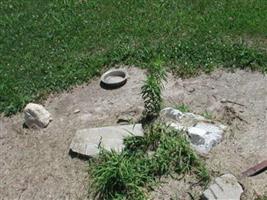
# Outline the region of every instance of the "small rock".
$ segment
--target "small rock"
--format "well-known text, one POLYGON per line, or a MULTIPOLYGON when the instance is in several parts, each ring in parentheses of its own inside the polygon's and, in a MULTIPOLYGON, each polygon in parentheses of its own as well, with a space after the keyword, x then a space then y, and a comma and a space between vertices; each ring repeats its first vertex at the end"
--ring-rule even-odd
POLYGON ((203 196, 206 200, 240 200, 240 197, 243 192, 243 190, 241 186, 238 182, 236 178, 236 177, 231 174, 226 174, 224 175, 216 178, 214 182, 208 189, 204 191, 203 196))
POLYGON ((51 115, 42 105, 32 103, 28 103, 24 110, 25 125, 30 128, 45 128, 49 123, 52 120, 51 115))
POLYGON ((175 120, 177 120, 181 119, 181 118, 183 115, 183 113, 177 109, 171 108, 172 107, 168 107, 162 110, 161 111, 161 116, 175 120))
POLYGON ((135 108, 130 108, 130 109, 121 113, 116 116, 117 118, 117 124, 124 125, 129 124, 133 123, 132 124, 140 120, 140 119, 142 115, 143 107, 135 107, 137 108, 133 107, 135 108))
POLYGON ((78 110, 77 108, 76 111, 75 109, 73 113, 76 114, 80 112, 79 108, 78 110))
POLYGON ((188 92, 193 93, 196 89, 192 87, 189 87, 187 90, 188 92))
POLYGON ((126 125, 131 123, 132 119, 130 118, 125 118, 121 117, 117 120, 117 124, 122 125, 126 125))
POLYGON ((70 149, 74 152, 87 156, 94 157, 98 155, 99 151, 99 147, 102 147, 107 150, 111 150, 112 149, 119 152, 124 148, 123 139, 128 136, 132 135, 137 136, 143 136, 143 132, 142 125, 140 124, 137 124, 133 125, 128 125, 114 126, 94 128, 78 130, 75 135, 71 142, 70 149))

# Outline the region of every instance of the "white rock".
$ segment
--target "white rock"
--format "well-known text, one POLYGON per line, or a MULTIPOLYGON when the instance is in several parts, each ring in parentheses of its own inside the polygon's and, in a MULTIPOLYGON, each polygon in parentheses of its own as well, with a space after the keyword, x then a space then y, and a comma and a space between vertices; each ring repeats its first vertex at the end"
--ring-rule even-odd
POLYGON ((193 120, 202 121, 207 120, 203 116, 188 112, 186 112, 184 113, 177 109, 170 107, 168 107, 161 110, 161 116, 175 120, 179 121, 181 119, 184 117, 185 118, 191 118, 193 120))
POLYGON ((218 126, 217 125, 205 122, 199 122, 199 123, 194 126, 195 127, 190 127, 188 130, 188 134, 190 138, 190 140, 192 144, 197 151, 201 153, 206 154, 217 144, 220 142, 223 136, 223 130, 218 126))
POLYGON ((204 130, 199 128, 194 127, 190 127, 188 130, 188 134, 190 138, 191 143, 195 145, 204 145, 205 143, 207 131, 204 130))
POLYGON ((184 114, 180 111, 176 109, 170 107, 166 107, 168 108, 163 108, 165 109, 161 110, 161 116, 175 120, 177 120, 181 119, 181 118, 183 115, 184 114))
POLYGON ((49 123, 52 120, 51 115, 42 105, 32 103, 28 103, 24 110, 25 125, 30 128, 45 128, 49 123))
POLYGON ((192 113, 187 113, 189 112, 183 114, 185 115, 183 116, 188 117, 194 119, 192 120, 202 121, 206 120, 204 116, 203 118, 203 116, 192 113))
POLYGON ((187 131, 192 145, 197 151, 203 154, 207 154, 212 148, 222 140, 223 134, 227 127, 221 124, 212 122, 211 120, 208 120, 203 116, 188 112, 184 113, 174 108, 169 107, 161 110, 161 115, 168 125, 180 131, 187 131))
POLYGON ((76 114, 80 112, 80 110, 79 109, 75 109, 73 113, 76 114))
POLYGON ((223 128, 222 130, 221 126, 210 123, 200 122, 194 127, 202 129, 210 133, 216 133, 220 135, 224 134, 223 133, 223 128))
POLYGON ((131 135, 136 136, 143 136, 143 132, 142 125, 140 124, 137 124, 133 125, 128 125, 114 126, 95 128, 86 129, 78 130, 75 135, 71 142, 70 149, 74 152, 84 155, 92 157, 94 157, 98 155, 100 146, 107 150, 111 150, 112 149, 119 152, 124 148, 123 141, 124 138, 131 135))
POLYGON ((236 178, 236 177, 231 174, 226 174, 224 175, 216 178, 214 182, 208 189, 204 191, 203 195, 206 200, 240 200, 240 197, 243 192, 243 190, 241 186, 238 182, 236 178))

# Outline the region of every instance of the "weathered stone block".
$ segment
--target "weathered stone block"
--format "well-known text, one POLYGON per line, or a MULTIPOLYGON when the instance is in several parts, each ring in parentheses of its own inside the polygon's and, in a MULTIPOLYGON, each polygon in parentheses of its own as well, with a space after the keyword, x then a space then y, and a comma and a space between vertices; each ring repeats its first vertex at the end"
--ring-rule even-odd
POLYGON ((204 191, 203 196, 206 200, 240 200, 241 195, 243 192, 243 190, 241 186, 238 182, 236 178, 236 177, 231 174, 226 174, 224 175, 216 178, 214 182, 208 189, 204 191))
POLYGON ((84 155, 88 156, 93 157, 97 156, 99 152, 99 148, 102 147, 107 150, 112 150, 112 149, 119 152, 124 148, 123 141, 124 138, 131 135, 136 136, 143 136, 143 129, 141 124, 136 124, 134 125, 129 125, 113 126, 105 127, 93 128, 78 130, 75 135, 71 142, 70 149, 74 152, 84 155))

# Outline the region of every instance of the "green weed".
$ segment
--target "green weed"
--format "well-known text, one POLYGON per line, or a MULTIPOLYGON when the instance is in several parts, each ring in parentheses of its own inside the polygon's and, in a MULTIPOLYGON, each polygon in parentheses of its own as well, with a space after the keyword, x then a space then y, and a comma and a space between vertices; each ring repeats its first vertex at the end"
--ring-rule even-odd
POLYGON ((205 117, 207 119, 212 120, 213 118, 213 117, 212 113, 206 111, 202 114, 204 118, 205 117))
POLYGON ((179 110, 184 113, 186 112, 190 112, 190 108, 185 104, 181 104, 179 105, 175 105, 175 108, 179 110))
POLYGON ((149 69, 149 74, 144 84, 141 88, 142 97, 144 101, 144 108, 145 106, 144 114, 145 118, 150 119, 151 118, 157 117, 161 109, 162 103, 163 101, 161 95, 161 91, 163 87, 163 83, 166 79, 166 71, 164 67, 163 68, 162 63, 159 59, 157 61, 153 63, 149 69))
POLYGON ((256 200, 267 200, 267 196, 261 196, 255 199, 256 200))
POLYGON ((144 186, 151 181, 151 177, 148 176, 149 172, 149 167, 147 167, 146 159, 142 156, 132 156, 124 152, 120 153, 117 153, 113 151, 109 152, 109 151, 102 150, 99 155, 99 159, 92 161, 91 160, 89 173, 92 179, 91 181, 91 185, 94 190, 94 198, 103 199, 136 199, 140 200, 145 199, 144 186))
POLYGON ((151 188, 157 179, 164 175, 172 174, 173 173, 182 174, 191 172, 196 174, 201 183, 207 183, 209 180, 209 174, 203 163, 193 151, 183 134, 162 124, 155 124, 150 126, 146 131, 144 137, 130 137, 125 139, 125 150, 119 153, 102 150, 98 158, 91 161, 89 173, 91 177, 91 187, 96 198, 103 199, 147 199, 149 188, 151 188))

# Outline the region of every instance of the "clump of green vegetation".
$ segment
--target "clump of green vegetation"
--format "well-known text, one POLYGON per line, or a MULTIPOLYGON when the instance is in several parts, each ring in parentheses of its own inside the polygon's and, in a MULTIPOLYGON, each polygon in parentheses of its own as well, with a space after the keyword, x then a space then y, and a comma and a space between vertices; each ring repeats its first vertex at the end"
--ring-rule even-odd
POLYGON ((267 200, 267 196, 259 196, 261 197, 258 197, 254 200, 267 200))
POLYGON ((175 108, 179 110, 184 113, 186 112, 190 112, 190 108, 185 104, 181 104, 179 105, 175 105, 175 108))
POLYGON ((92 161, 90 167, 90 173, 92 180, 92 187, 94 190, 95 198, 104 199, 147 199, 148 190, 159 177, 174 173, 180 174, 192 172, 196 174, 199 179, 202 183, 207 183, 209 180, 209 175, 205 166, 191 148, 183 134, 162 124, 154 124, 146 131, 144 137, 130 137, 125 140, 125 150, 119 153, 102 150, 98 158, 92 161))
POLYGON ((192 149, 184 133, 176 130, 172 128, 165 124, 160 123, 156 123, 151 125, 145 133, 144 137, 136 136, 127 138, 124 142, 126 147, 124 148, 129 152, 133 153, 137 152, 140 153, 140 152, 144 153, 153 152, 151 166, 153 169, 152 171, 155 176, 159 176, 170 173, 175 172, 179 174, 188 172, 193 169, 203 182, 208 182, 209 176, 207 170, 204 165, 192 149))
POLYGON ((149 69, 149 73, 147 78, 144 84, 141 88, 142 97, 144 101, 144 106, 145 108, 144 113, 144 117, 147 119, 152 119, 158 116, 159 113, 161 109, 162 103, 161 91, 163 87, 163 83, 166 79, 166 72, 164 67, 163 66, 163 62, 159 59, 153 63, 149 69))
POLYGON ((203 117, 205 117, 207 119, 212 120, 213 118, 213 117, 212 113, 206 111, 203 113, 203 117))
POLYGON ((148 183, 152 181, 152 177, 147 175, 149 175, 149 169, 147 161, 143 156, 135 156, 127 154, 127 152, 117 153, 113 151, 109 152, 109 151, 102 150, 96 160, 90 161, 90 172, 92 185, 94 190, 94 199, 119 199, 123 198, 130 199, 136 199, 140 200, 145 198, 145 190, 143 187, 148 183))

